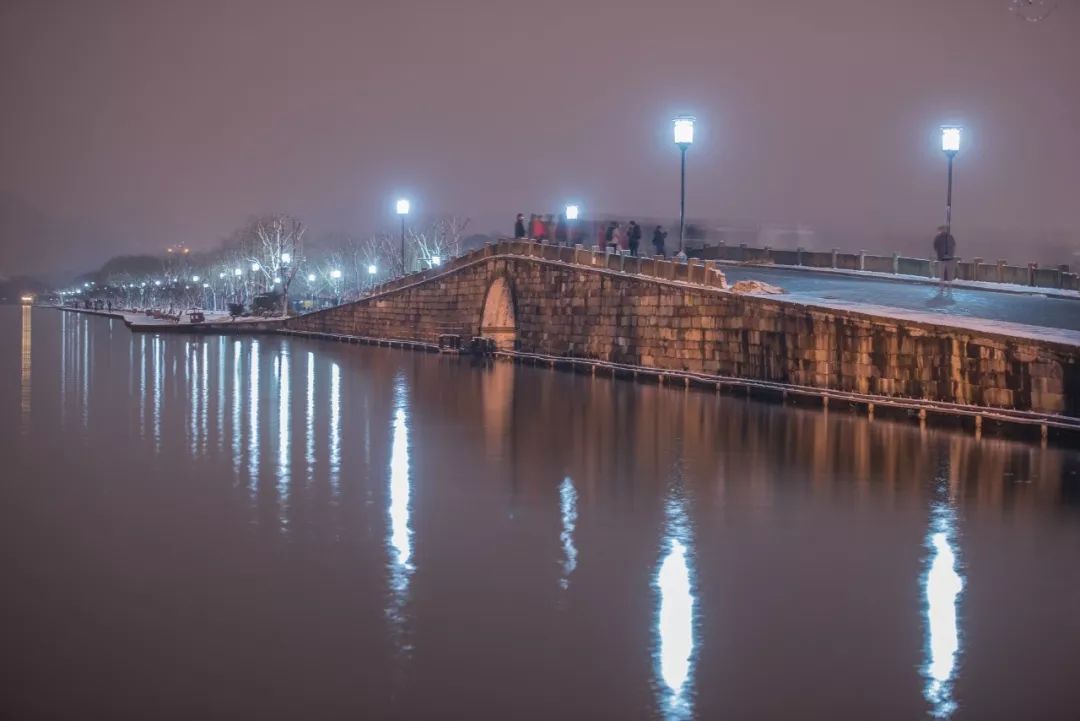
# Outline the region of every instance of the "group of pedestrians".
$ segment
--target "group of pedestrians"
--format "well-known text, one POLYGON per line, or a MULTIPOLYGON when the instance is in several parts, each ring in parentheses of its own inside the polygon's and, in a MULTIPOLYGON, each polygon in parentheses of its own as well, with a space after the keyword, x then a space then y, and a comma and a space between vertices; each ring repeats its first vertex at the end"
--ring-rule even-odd
POLYGON ((531 214, 527 221, 523 213, 518 213, 515 222, 515 239, 529 238, 540 241, 553 242, 560 245, 573 244, 579 233, 575 232, 572 238, 569 224, 563 214, 531 214))
MULTIPOLYGON (((571 226, 562 214, 554 215, 542 215, 532 214, 527 220, 524 214, 518 213, 515 220, 514 239, 529 239, 551 242, 561 245, 578 243, 587 236, 585 229, 589 227, 597 227, 587 221, 575 221, 571 226)), ((640 255, 640 247, 643 236, 643 229, 636 221, 631 220, 625 225, 617 221, 610 221, 602 227, 602 235, 598 234, 596 244, 609 252, 621 252, 625 250, 632 256, 636 257, 640 255)), ((660 225, 656 225, 651 236, 654 254, 666 257, 666 245, 667 231, 660 225)))

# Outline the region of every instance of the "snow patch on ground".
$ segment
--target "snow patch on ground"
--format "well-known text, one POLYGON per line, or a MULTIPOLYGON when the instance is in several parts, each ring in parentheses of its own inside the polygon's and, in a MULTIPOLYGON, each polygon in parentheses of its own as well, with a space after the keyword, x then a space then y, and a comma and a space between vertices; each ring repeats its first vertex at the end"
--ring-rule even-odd
POLYGON ((782 288, 757 280, 740 280, 730 286, 729 290, 736 293, 775 294, 781 294, 785 292, 782 288))

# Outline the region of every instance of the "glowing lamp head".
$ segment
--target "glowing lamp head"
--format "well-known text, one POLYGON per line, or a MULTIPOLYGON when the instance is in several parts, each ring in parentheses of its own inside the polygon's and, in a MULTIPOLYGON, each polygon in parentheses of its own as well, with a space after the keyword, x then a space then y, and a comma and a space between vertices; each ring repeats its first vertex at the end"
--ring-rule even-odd
POLYGON ((578 220, 580 210, 578 205, 570 204, 566 206, 565 212, 565 216, 567 220, 578 220))
POLYGON ((441 257, 436 255, 431 257, 431 262, 433 266, 439 266, 441 263, 441 257))
POLYGON ((407 215, 410 211, 410 201, 407 199, 399 199, 396 203, 396 211, 398 215, 407 215))
POLYGON ((234 276, 237 277, 241 276, 243 272, 241 268, 235 268, 234 271, 234 276))
POLYGON ((372 264, 370 264, 367 269, 369 275, 374 275, 377 273, 377 269, 376 265, 372 264))
POLYGON ((941 128, 942 136, 942 150, 947 154, 955 154, 960 150, 961 128, 956 126, 944 126, 941 128))
POLYGON ((281 284, 282 280, 280 277, 276 277, 273 279, 273 283, 276 284, 281 284))
POLYGON ((198 282, 200 281, 200 277, 199 275, 196 275, 192 276, 192 281, 194 282, 198 282))
POLYGON ((675 118, 673 122, 674 142, 680 146, 688 146, 693 143, 694 135, 694 125, 695 119, 691 116, 680 116, 675 118))
POLYGON ((291 263, 292 257, 291 259, 291 254, 286 252, 281 254, 281 260, 283 264, 287 264, 291 263))
POLYGON ((330 272, 330 274, 331 278, 336 280, 341 278, 342 277, 342 273, 339 269, 335 269, 330 272))
POLYGON ((223 272, 220 272, 219 275, 219 279, 224 279, 226 276, 227 275, 223 272))
POLYGON ((162 281, 158 280, 155 281, 155 286, 160 286, 162 285, 162 281))
POLYGON ((256 261, 251 264, 251 270, 256 273, 259 269, 259 265, 256 261))
POLYGON ((307 277, 307 281, 310 283, 315 282, 316 278, 315 274, 308 274, 307 277))
POLYGON ((208 283, 203 283, 202 287, 205 289, 210 287, 208 283))

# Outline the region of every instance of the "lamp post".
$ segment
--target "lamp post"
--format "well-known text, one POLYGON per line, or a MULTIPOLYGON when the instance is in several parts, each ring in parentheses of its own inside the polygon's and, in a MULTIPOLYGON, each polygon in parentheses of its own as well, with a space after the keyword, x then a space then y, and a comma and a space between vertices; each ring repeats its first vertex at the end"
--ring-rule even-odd
POLYGON ((574 246, 574 236, 573 231, 574 223, 579 217, 580 209, 578 205, 574 204, 567 204, 565 210, 565 216, 567 223, 567 241, 570 246, 574 246))
POLYGON ((401 273, 403 276, 406 272, 405 247, 405 225, 406 217, 410 210, 410 200, 402 198, 396 201, 396 211, 401 219, 401 233, 400 237, 401 251, 401 273))
POLYGON ((961 128, 957 126, 943 126, 941 130, 942 134, 942 150, 946 154, 948 163, 947 178, 947 191, 945 221, 946 235, 951 234, 952 193, 953 181, 953 161, 960 148, 961 128))
POLYGON ((679 234, 679 246, 678 257, 682 260, 686 259, 684 246, 685 242, 685 200, 686 178, 686 151, 693 142, 694 127, 695 117, 683 115, 677 117, 673 120, 674 142, 680 149, 681 159, 680 182, 680 211, 679 234))

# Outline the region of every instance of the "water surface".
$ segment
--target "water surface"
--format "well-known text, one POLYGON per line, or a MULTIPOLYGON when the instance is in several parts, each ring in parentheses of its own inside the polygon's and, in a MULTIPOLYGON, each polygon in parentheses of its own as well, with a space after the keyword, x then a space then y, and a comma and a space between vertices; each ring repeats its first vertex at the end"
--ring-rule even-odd
POLYGON ((6 464, 0 489, 0 577, 2 583, 3 718, 207 719, 865 719, 1076 719, 1080 712, 1074 660, 1080 648, 1080 457, 1078 453, 831 413, 541 369, 298 339, 131 335, 120 322, 49 310, 0 307, 0 452, 6 464))

